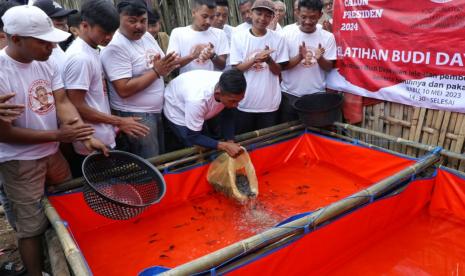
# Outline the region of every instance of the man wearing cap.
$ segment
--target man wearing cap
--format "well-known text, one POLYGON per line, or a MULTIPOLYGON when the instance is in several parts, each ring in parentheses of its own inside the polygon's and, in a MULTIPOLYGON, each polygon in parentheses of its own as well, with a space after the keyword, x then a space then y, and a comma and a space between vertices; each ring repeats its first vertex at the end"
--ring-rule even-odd
POLYGON ((229 45, 224 31, 216 28, 211 28, 211 23, 214 21, 216 4, 214 0, 194 0, 192 10, 192 23, 190 26, 174 28, 171 34, 168 48, 168 52, 173 51, 180 55, 180 74, 188 71, 200 69, 207 70, 224 70, 227 56, 229 53, 229 45))
POLYGON ((280 120, 284 122, 298 119, 298 115, 293 106, 294 102, 301 96, 318 92, 326 92, 326 72, 330 71, 333 67, 336 59, 336 43, 333 34, 317 26, 317 22, 322 15, 322 4, 321 0, 300 0, 298 6, 298 17, 299 25, 294 28, 289 28, 283 35, 287 44, 290 58, 289 62, 283 69, 281 86, 283 99, 282 100, 280 110, 280 120))
POLYGON ((240 103, 238 109, 238 114, 236 117, 236 132, 241 133, 272 126, 277 123, 277 112, 281 99, 281 93, 279 85, 279 76, 281 72, 281 66, 285 64, 288 60, 287 46, 282 36, 276 32, 267 30, 267 27, 271 21, 274 15, 274 5, 272 1, 268 0, 256 0, 252 8, 252 28, 248 30, 237 31, 233 33, 231 48, 231 65, 244 72, 248 84, 245 97, 240 103))
MULTIPOLYGON (((43 10, 52 20, 54 27, 66 32, 70 31, 67 24, 67 19, 69 15, 77 13, 77 10, 73 10, 65 9, 54 1, 50 0, 36 0, 33 5, 43 10)), ((54 62, 58 64, 60 71, 62 71, 66 57, 64 52, 58 44, 53 50, 52 56, 50 58, 54 60, 54 62)))
POLYGON ((69 15, 77 13, 77 10, 73 9, 66 9, 56 2, 51 0, 36 0, 33 5, 41 9, 51 18, 53 23, 55 27, 68 33, 67 19, 69 15))
POLYGON ((170 52, 165 55, 155 40, 147 31, 147 5, 144 0, 123 0, 117 5, 120 21, 119 29, 115 33, 110 43, 102 50, 101 59, 106 76, 110 83, 109 87, 110 93, 110 103, 114 114, 126 118, 141 118, 140 122, 150 129, 146 135, 139 137, 129 134, 122 134, 117 137, 117 149, 125 150, 145 158, 149 158, 157 155, 162 152, 164 147, 163 138, 162 118, 161 113, 163 105, 164 82, 163 77, 179 66, 176 53, 170 52))
POLYGON ((8 47, 0 52, 0 95, 16 93, 15 97, 10 100, 12 104, 24 104, 25 108, 24 113, 11 123, 0 121, 0 175, 7 196, 11 203, 16 226, 19 251, 30 276, 42 275, 42 253, 41 238, 48 224, 43 208, 40 203, 43 193, 45 183, 60 183, 70 177, 69 168, 58 150, 58 142, 71 142, 81 140, 90 150, 95 149, 106 151, 104 144, 92 137, 94 131, 91 126, 83 123, 78 113, 66 96, 57 66, 52 60, 48 60, 54 44, 66 39, 70 35, 53 27, 51 19, 37 7, 24 5, 11 8, 3 15, 4 30, 8 37, 8 47))
MULTIPOLYGON (((16 95, 13 93, 4 95, 0 95, 0 120, 6 123, 10 123, 20 117, 24 110, 24 104, 12 104, 8 102, 16 95)), ((20 275, 25 272, 25 268, 21 260, 13 254, 9 254, 7 257, 8 260, 4 262, 0 265, 0 275, 6 274, 7 275, 20 275)), ((20 4, 15 2, 5 1, 0 1, 0 50, 7 46, 7 35, 3 30, 3 22, 1 18, 7 10, 20 4)), ((11 227, 15 230, 15 220, 11 208, 11 204, 6 195, 0 178, 0 202, 4 210, 6 218, 11 227)), ((12 252, 17 250, 16 244, 4 245, 4 248, 11 248, 12 252)))

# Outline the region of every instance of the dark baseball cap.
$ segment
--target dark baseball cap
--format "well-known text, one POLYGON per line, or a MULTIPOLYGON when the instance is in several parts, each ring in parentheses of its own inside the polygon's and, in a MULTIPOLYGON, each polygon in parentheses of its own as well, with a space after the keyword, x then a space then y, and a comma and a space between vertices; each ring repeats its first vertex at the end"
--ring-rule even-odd
POLYGON ((143 0, 123 0, 118 3, 117 6, 118 11, 120 11, 124 8, 130 6, 133 8, 139 9, 148 10, 147 3, 143 0))
POLYGON ((33 5, 41 9, 51 18, 55 18, 68 16, 68 15, 77 13, 78 11, 74 9, 66 9, 56 2, 51 0, 36 0, 33 5))
POLYGON ((271 0, 256 0, 253 4, 251 10, 260 9, 265 9, 270 11, 274 14, 275 13, 274 4, 271 0))

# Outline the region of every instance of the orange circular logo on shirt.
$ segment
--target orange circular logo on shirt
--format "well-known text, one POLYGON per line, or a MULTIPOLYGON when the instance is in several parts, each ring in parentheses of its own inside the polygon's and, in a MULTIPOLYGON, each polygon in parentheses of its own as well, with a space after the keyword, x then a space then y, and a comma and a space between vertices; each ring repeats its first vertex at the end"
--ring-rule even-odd
POLYGON ((53 95, 51 91, 50 84, 47 80, 37 80, 33 82, 28 91, 28 105, 29 109, 36 113, 40 115, 44 115, 55 109, 55 103, 53 95))

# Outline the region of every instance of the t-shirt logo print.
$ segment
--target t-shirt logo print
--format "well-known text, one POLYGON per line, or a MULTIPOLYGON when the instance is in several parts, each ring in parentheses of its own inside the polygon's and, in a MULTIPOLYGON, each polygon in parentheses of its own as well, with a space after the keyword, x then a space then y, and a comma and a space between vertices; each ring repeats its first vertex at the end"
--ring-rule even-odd
POLYGON ((158 52, 152 49, 147 49, 145 53, 146 67, 149 69, 153 68, 154 65, 153 62, 154 57, 158 54, 158 52))
POLYGON ((50 112, 50 111, 54 110, 55 106, 54 98, 52 93, 49 88, 51 83, 45 80, 37 80, 33 82, 28 91, 28 107, 34 112, 40 115, 44 115, 50 112))
POLYGON ((307 46, 306 49, 306 54, 301 62, 302 66, 306 67, 310 67, 315 65, 317 63, 315 51, 316 51, 316 49, 312 47, 307 46))

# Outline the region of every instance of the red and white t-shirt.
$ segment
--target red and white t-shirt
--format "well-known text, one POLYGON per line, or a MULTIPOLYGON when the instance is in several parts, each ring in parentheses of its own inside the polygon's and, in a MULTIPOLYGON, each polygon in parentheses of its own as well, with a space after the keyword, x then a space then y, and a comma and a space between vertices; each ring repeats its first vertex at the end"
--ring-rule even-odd
MULTIPOLYGON (((164 58, 164 54, 153 36, 146 32, 141 39, 133 41, 128 39, 117 30, 108 46, 103 49, 101 53, 101 61, 107 78, 110 82, 121 79, 137 77, 145 73, 153 68, 152 59, 157 54, 164 58)), ((139 112, 160 113, 163 106, 163 102, 164 82, 162 76, 144 89, 129 97, 123 98, 119 96, 111 83, 109 86, 111 107, 116 110, 131 112, 139 112)))
MULTIPOLYGON (((229 44, 225 33, 223 30, 211 27, 205 31, 195 31, 190 24, 189 26, 183 27, 174 28, 170 37, 167 53, 174 51, 182 57, 186 56, 192 53, 196 45, 201 44, 207 46, 210 42, 214 47, 215 53, 218 55, 225 55, 229 54, 229 44)), ((204 60, 197 59, 180 68, 180 74, 193 70, 197 70, 200 69, 214 71, 214 65, 211 60, 204 60)))
MULTIPOLYGON (((239 104, 238 109, 245 112, 261 113, 262 112, 272 112, 278 110, 281 100, 281 92, 279 82, 279 77, 271 72, 267 63, 264 62, 255 64, 244 73, 247 83, 247 87, 244 99, 239 104)), ((266 46, 273 50, 271 56, 276 63, 285 62, 289 60, 287 45, 281 35, 274 31, 270 30, 262 37, 257 37, 251 34, 249 30, 235 31, 232 36, 230 61, 231 65, 236 65, 247 61, 254 58, 256 54, 265 49, 266 46)))
MULTIPOLYGON (((16 93, 15 97, 7 101, 12 104, 23 104, 25 107, 24 113, 17 119, 13 122, 13 126, 24 128, 39 130, 56 130, 58 127, 56 109, 53 91, 63 88, 63 84, 57 64, 50 59, 44 62, 34 61, 30 63, 22 63, 12 59, 3 49, 0 53, 0 95, 16 93)), ((0 162, 15 160, 36 160, 54 154, 58 148, 58 142, 47 142, 49 143, 30 144, 0 143, 0 162)))
POLYGON ((289 56, 293 57, 297 55, 299 51, 299 45, 305 42, 308 54, 306 60, 301 62, 293 68, 282 72, 282 78, 281 87, 283 91, 298 97, 308 94, 319 92, 324 92, 326 88, 326 72, 319 66, 315 57, 315 53, 319 44, 325 49, 324 58, 328 60, 336 60, 336 46, 335 39, 333 34, 317 27, 314 33, 303 33, 296 24, 295 27, 290 27, 286 26, 284 31, 281 32, 285 38, 289 51, 289 56))

